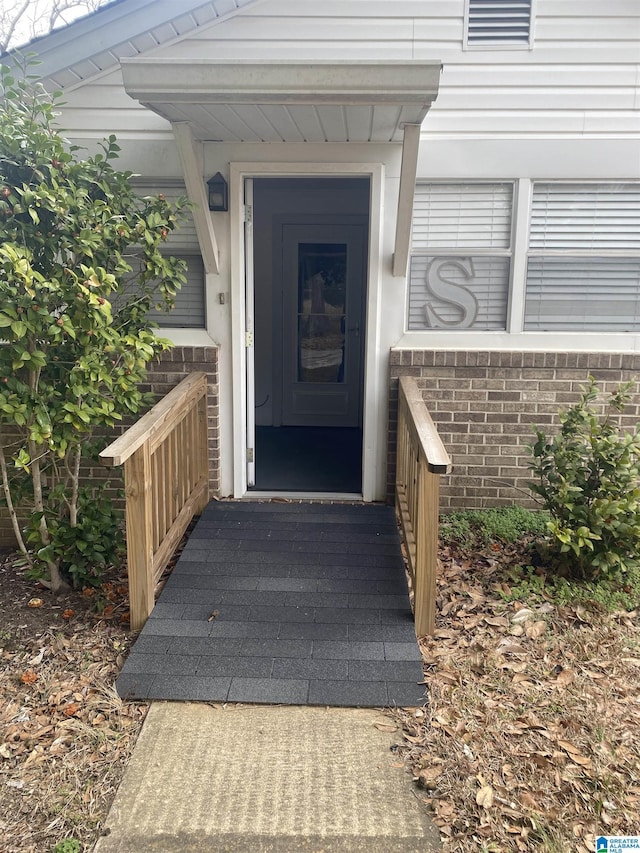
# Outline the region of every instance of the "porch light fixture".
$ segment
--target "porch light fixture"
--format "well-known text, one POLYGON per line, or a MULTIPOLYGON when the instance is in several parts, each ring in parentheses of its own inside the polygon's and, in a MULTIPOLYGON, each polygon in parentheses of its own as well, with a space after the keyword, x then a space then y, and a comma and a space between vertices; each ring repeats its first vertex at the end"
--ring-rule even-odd
POLYGON ((208 205, 210 211, 228 211, 228 185, 225 179, 219 171, 214 176, 207 181, 208 191, 208 205))

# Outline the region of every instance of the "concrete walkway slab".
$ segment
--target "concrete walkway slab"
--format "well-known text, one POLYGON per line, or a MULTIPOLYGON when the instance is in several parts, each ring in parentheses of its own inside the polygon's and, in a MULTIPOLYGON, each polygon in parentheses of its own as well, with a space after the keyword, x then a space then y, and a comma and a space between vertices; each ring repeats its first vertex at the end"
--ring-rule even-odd
POLYGON ((94 853, 188 853, 205 850, 220 853, 302 853, 429 853, 441 849, 438 834, 413 789, 410 778, 389 748, 399 735, 376 727, 388 728, 389 718, 374 710, 306 707, 214 706, 203 704, 161 702, 153 703, 108 818, 105 835, 98 842, 94 853))

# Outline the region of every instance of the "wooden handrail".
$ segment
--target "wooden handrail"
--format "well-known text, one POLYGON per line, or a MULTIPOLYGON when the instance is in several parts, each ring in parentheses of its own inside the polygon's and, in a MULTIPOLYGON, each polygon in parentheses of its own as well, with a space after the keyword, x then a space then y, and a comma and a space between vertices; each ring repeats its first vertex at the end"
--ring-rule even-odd
POLYGON ((154 607, 155 586, 194 515, 202 511, 209 501, 207 439, 207 375, 197 371, 187 377, 129 429, 100 453, 100 462, 107 466, 124 465, 126 509, 127 551, 131 626, 134 631, 141 629, 154 607))
POLYGON ((449 471, 451 462, 427 409, 415 379, 406 376, 399 379, 396 481, 396 506, 402 529, 406 547, 409 571, 413 587, 415 628, 417 636, 433 635, 435 628, 436 573, 438 556, 439 476, 449 471))

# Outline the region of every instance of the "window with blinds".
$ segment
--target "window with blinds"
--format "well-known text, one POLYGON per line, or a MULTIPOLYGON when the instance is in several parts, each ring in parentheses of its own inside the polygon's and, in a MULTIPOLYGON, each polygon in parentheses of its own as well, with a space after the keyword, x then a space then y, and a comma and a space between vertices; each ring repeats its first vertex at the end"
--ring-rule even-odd
POLYGON ((466 0, 466 43, 467 47, 529 46, 531 42, 532 26, 532 0, 466 0))
POLYGON ((148 315, 150 319, 161 327, 184 328, 205 328, 205 292, 204 285, 205 277, 203 261, 200 255, 188 255, 176 252, 171 252, 174 256, 179 257, 186 262, 186 281, 176 295, 174 307, 169 313, 155 310, 150 311, 148 315))
POLYGON ((640 331, 640 184, 574 184, 536 183, 533 189, 528 256, 524 328, 528 331, 640 331))
POLYGON ((505 330, 506 326, 511 256, 513 185, 509 183, 448 184, 418 184, 415 192, 409 289, 408 330, 443 329, 505 330))
MULTIPOLYGON (((171 312, 153 311, 149 314, 150 319, 162 327, 185 328, 204 328, 206 324, 205 283, 205 273, 195 226, 191 212, 187 210, 181 220, 180 227, 169 233, 163 253, 179 257, 185 261, 187 266, 186 281, 176 295, 174 308, 171 312)), ((141 195, 156 195, 162 193, 168 201, 173 202, 186 195, 186 189, 182 181, 174 180, 164 182, 158 181, 137 180, 135 184, 137 192, 141 195)))

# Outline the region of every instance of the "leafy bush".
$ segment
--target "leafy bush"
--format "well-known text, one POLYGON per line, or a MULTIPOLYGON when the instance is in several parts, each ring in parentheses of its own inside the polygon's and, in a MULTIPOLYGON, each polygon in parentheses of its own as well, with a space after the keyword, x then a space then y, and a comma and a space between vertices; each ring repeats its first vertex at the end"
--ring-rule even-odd
MULTIPOLYGON (((101 585, 104 570, 125 554, 125 547, 122 522, 123 514, 105 494, 110 484, 106 483, 98 485, 81 487, 77 498, 78 518, 75 526, 71 525, 69 516, 52 513, 48 524, 50 539, 49 545, 36 550, 41 565, 51 561, 58 561, 75 588, 101 585)), ((27 541, 40 545, 39 517, 34 513, 25 532, 27 541)), ((61 495, 53 493, 49 497, 55 510, 61 495)), ((60 483, 56 489, 61 490, 60 483)))
POLYGON ((539 535, 545 531, 548 518, 545 514, 529 510, 519 506, 506 506, 481 510, 466 510, 442 515, 440 521, 440 535, 443 540, 454 543, 459 547, 466 549, 481 548, 494 541, 511 543, 526 535, 539 535))
POLYGON ((161 196, 140 198, 131 184, 131 173, 113 169, 119 149, 113 135, 102 143, 100 152, 85 158, 67 144, 54 125, 59 93, 50 96, 26 74, 20 79, 0 65, 0 396, 0 465, 3 495, 23 557, 32 570, 44 569, 54 592, 65 587, 64 575, 91 576, 91 561, 102 562, 112 542, 112 510, 85 498, 80 483, 81 462, 96 431, 103 435, 125 416, 135 415, 147 401, 139 389, 149 362, 171 344, 155 334, 146 317, 152 305, 171 306, 176 290, 185 279, 183 262, 162 252, 168 235, 177 225, 182 201, 175 208, 161 196), (25 541, 19 517, 28 516, 28 537, 25 541), (97 542, 103 523, 102 545, 97 542))
POLYGON ((604 414, 599 415, 595 405, 600 393, 592 377, 583 389, 578 403, 560 414, 561 430, 551 439, 540 430, 536 430, 536 443, 530 448, 533 458, 530 467, 537 479, 529 485, 551 517, 548 526, 551 552, 572 576, 589 579, 625 572, 640 560, 640 425, 632 432, 622 431, 614 414, 622 412, 629 399, 634 383, 623 384, 605 401, 604 414))

